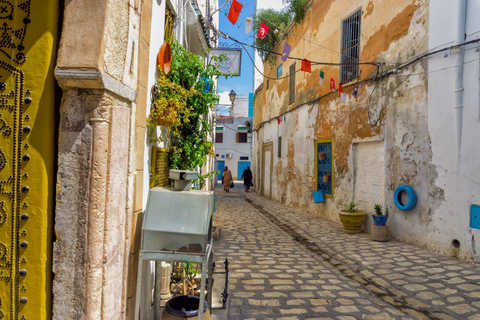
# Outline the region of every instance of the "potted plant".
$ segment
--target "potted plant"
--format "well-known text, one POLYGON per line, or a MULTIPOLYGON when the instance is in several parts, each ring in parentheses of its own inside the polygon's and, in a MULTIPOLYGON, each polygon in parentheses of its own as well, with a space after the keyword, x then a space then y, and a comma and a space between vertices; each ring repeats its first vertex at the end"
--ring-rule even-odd
POLYGON ((382 206, 379 204, 375 204, 374 207, 375 214, 374 215, 372 214, 373 221, 374 225, 379 226, 385 226, 388 218, 388 206, 385 211, 385 213, 387 214, 383 215, 382 210, 382 206))
POLYGON ((372 215, 373 220, 372 233, 372 240, 384 242, 389 240, 389 229, 386 224, 388 217, 389 210, 387 206, 385 210, 385 215, 383 215, 382 210, 382 206, 379 204, 375 204, 374 207, 375 214, 372 215))
POLYGON ((366 213, 365 211, 359 210, 354 202, 351 202, 345 210, 341 210, 339 214, 340 216, 340 220, 343 225, 345 233, 361 233, 361 227, 365 221, 366 213))

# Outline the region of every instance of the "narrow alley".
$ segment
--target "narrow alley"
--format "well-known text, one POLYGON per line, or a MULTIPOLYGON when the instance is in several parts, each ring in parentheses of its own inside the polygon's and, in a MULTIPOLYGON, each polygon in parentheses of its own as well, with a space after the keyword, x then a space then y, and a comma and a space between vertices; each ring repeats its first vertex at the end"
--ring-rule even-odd
POLYGON ((344 233, 340 224, 317 218, 292 207, 264 198, 253 192, 244 193, 242 184, 237 182, 235 188, 225 194, 220 183, 216 190, 216 210, 213 223, 221 229, 221 238, 214 243, 215 262, 222 263, 227 257, 230 262, 230 302, 229 319, 336 319, 343 320, 366 319, 480 319, 480 267, 397 241, 381 242, 372 241, 369 234, 363 233, 357 235, 344 233))

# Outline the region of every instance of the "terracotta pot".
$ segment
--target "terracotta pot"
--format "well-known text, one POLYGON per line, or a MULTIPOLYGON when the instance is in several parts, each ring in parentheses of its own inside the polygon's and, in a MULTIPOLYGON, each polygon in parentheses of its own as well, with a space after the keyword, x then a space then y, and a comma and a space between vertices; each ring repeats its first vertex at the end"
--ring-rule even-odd
POLYGON ((326 156, 325 152, 320 152, 322 153, 318 153, 318 157, 319 161, 322 161, 326 159, 326 156))
POLYGON ((171 63, 172 57, 170 44, 166 41, 161 47, 159 52, 157 56, 157 62, 159 66, 162 70, 164 74, 168 74, 170 70, 171 63))
POLYGON ((345 232, 350 234, 359 233, 361 232, 361 228, 365 220, 366 214, 366 212, 361 210, 357 210, 356 212, 351 213, 346 210, 341 210, 339 214, 340 216, 340 221, 342 222, 344 229, 345 232))
POLYGON ((323 177, 323 182, 329 182, 330 180, 330 175, 328 174, 324 174, 323 177))

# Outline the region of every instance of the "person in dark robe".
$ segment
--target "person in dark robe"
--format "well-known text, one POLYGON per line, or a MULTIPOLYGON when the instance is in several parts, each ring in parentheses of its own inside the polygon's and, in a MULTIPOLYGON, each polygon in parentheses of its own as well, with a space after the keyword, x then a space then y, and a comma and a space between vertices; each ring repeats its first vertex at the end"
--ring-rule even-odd
POLYGON ((242 175, 242 179, 244 180, 244 188, 246 192, 249 192, 250 188, 252 185, 252 172, 249 168, 249 166, 247 166, 242 175))

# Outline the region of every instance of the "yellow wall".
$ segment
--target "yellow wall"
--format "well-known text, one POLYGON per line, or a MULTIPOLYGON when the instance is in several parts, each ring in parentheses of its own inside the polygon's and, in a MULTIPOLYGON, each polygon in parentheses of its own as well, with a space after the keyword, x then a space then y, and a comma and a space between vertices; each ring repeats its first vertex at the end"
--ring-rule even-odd
POLYGON ((0 184, 0 257, 4 258, 0 263, 0 318, 3 313, 3 319, 51 319, 51 270, 52 226, 54 207, 55 147, 56 143, 55 98, 55 81, 53 76, 57 39, 58 13, 58 1, 22 1, 4 0, 1 5, 7 8, 8 13, 0 12, 0 21, 4 28, 0 44, 0 184), (28 214, 28 221, 21 220, 22 214, 28 214), (26 270, 26 275, 17 276, 20 270, 26 270), (25 249, 19 245, 25 241, 28 245, 25 249), (27 98, 31 98, 31 103, 24 103, 27 98), (24 187, 28 187, 28 192, 21 192, 24 187), (21 303, 21 298, 27 298, 26 303, 21 303), (25 131, 25 127, 30 127, 30 132, 25 131), (23 160, 28 155, 30 160, 23 160))

